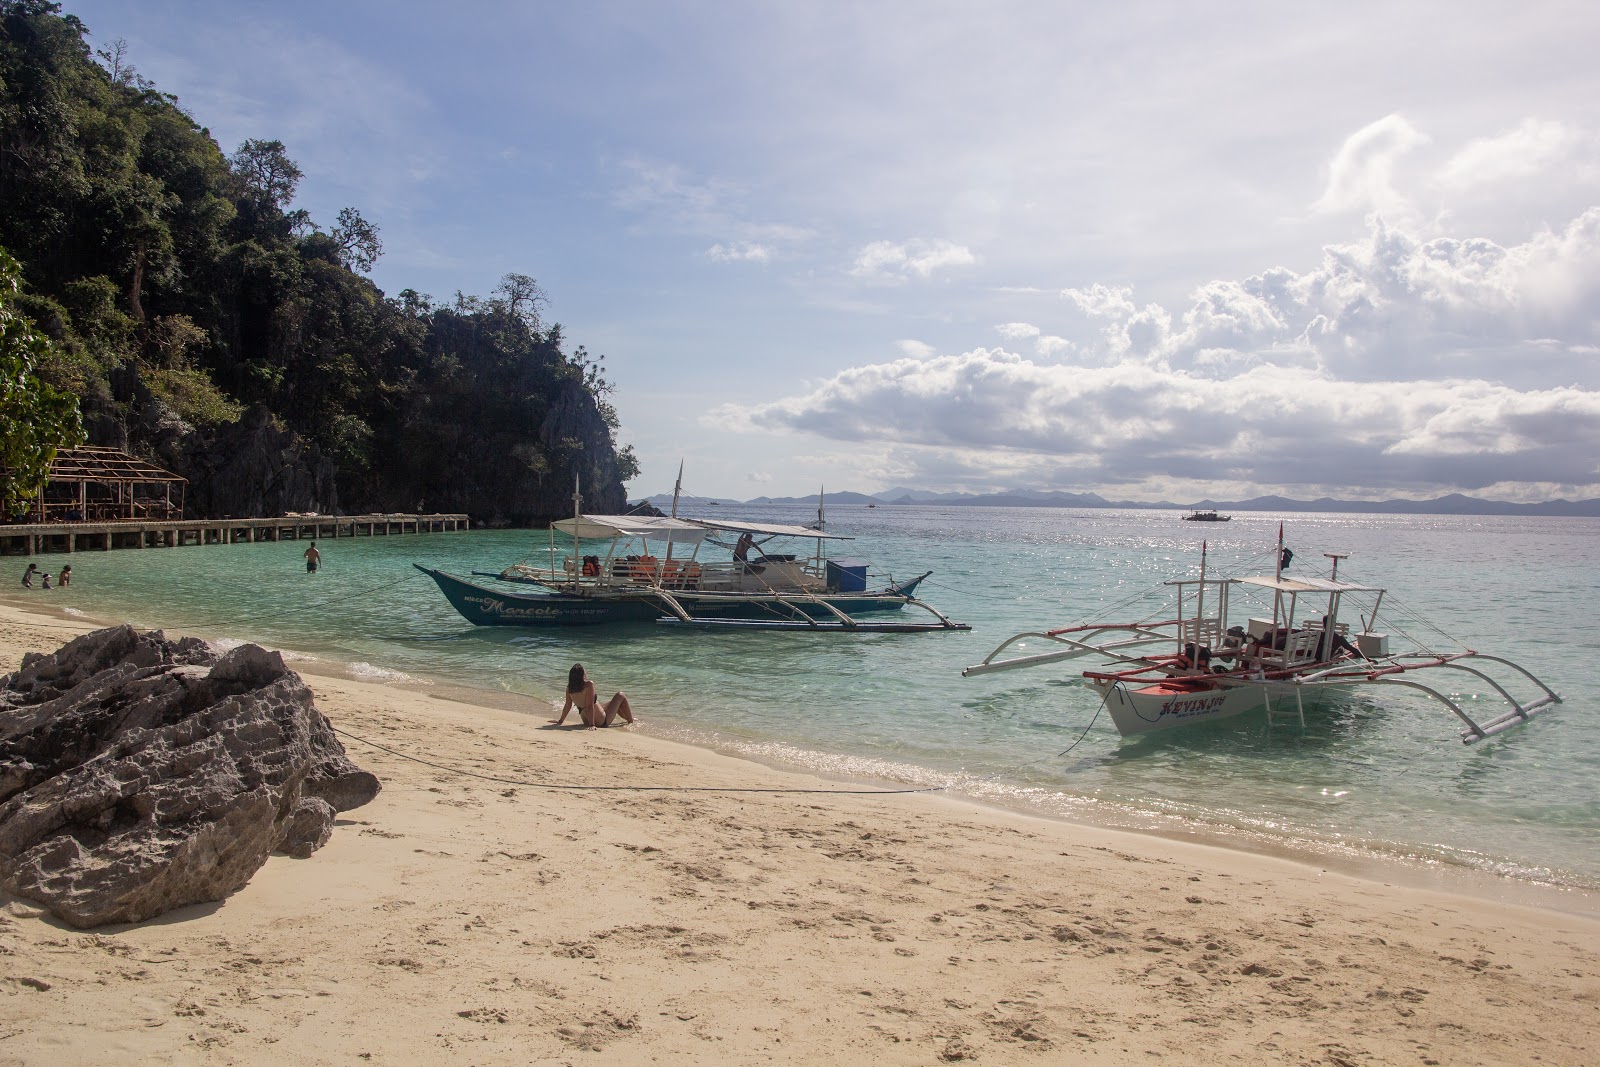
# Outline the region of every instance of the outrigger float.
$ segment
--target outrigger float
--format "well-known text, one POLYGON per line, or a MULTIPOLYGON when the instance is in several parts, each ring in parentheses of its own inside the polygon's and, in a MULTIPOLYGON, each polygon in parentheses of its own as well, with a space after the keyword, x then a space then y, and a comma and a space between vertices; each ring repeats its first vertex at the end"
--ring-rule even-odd
POLYGON ((951 620, 916 595, 917 588, 932 572, 869 589, 867 562, 826 556, 824 543, 851 539, 813 527, 637 515, 590 515, 581 513, 581 498, 574 494, 575 517, 552 523, 546 564, 518 563, 497 573, 474 572, 473 577, 501 583, 494 587, 419 565, 463 617, 476 625, 563 626, 653 622, 684 627, 855 632, 907 632, 969 630, 969 625, 951 620), (815 543, 808 555, 764 551, 774 537, 815 543), (926 612, 931 619, 888 619, 881 616, 910 606, 926 612), (727 550, 727 556, 701 554, 707 544, 727 550), (717 539, 728 534, 739 539, 731 548, 717 539), (536 587, 533 591, 511 591, 507 586, 536 587), (556 539, 558 533, 570 541, 570 549, 556 539))
POLYGON ((1081 676, 1097 692, 1122 736, 1222 719, 1264 708, 1269 718, 1292 713, 1303 726, 1306 704, 1330 693, 1347 693, 1358 686, 1399 686, 1419 691, 1447 706, 1460 720, 1462 743, 1470 744, 1518 726, 1561 700, 1558 694, 1527 670, 1509 660, 1468 649, 1444 653, 1423 649, 1393 651, 1389 635, 1376 630, 1385 589, 1338 579, 1338 566, 1348 553, 1324 553, 1333 563, 1329 578, 1288 576, 1284 572, 1293 553, 1285 551, 1280 527, 1277 567, 1272 575, 1237 578, 1207 577, 1204 544, 1199 577, 1166 582, 1177 593, 1176 617, 1159 621, 1090 624, 1014 635, 962 675, 971 676, 1093 657, 1101 662, 1081 676), (1436 679, 1468 675, 1492 691, 1503 710, 1480 723, 1436 679), (1270 612, 1262 597, 1245 609, 1244 622, 1230 624, 1240 593, 1270 594, 1270 612), (1534 692, 1524 703, 1512 694, 1511 686, 1534 692), (1349 617, 1359 621, 1360 630, 1352 635, 1349 617))

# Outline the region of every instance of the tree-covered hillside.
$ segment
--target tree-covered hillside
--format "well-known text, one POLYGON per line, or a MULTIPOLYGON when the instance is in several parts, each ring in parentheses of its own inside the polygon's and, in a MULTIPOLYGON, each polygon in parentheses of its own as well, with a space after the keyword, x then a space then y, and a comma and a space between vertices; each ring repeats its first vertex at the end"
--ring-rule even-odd
POLYGON ((46 383, 79 396, 90 443, 128 448, 190 478, 189 510, 205 515, 425 509, 468 512, 479 522, 537 523, 569 512, 575 474, 592 510, 621 510, 624 481, 637 472, 631 450, 615 445, 616 418, 599 360, 566 345, 560 326, 543 322, 544 296, 531 277, 509 274, 489 298, 461 296, 443 304, 409 290, 388 298, 362 275, 381 252, 381 235, 352 207, 327 225, 292 207, 300 171, 278 141, 250 140, 228 156, 178 102, 140 76, 119 43, 92 52, 81 22, 46 0, 0 0, 0 244, 22 263, 26 287, 15 303, 55 344, 36 372, 46 383))

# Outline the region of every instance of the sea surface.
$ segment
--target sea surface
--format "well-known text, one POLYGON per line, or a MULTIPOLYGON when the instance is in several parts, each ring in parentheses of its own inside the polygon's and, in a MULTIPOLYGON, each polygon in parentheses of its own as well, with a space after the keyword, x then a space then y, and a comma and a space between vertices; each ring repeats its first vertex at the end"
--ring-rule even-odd
MULTIPOLYGON (((545 532, 492 531, 320 541, 324 569, 305 574, 302 542, 76 553, 72 587, 33 596, 85 614, 271 645, 380 681, 489 690, 540 726, 558 705, 568 667, 583 661, 603 695, 621 687, 651 733, 845 781, 894 787, 947 786, 949 794, 1038 814, 1293 855, 1326 865, 1527 887, 1592 911, 1600 884, 1600 519, 1238 514, 1227 524, 1184 523, 1176 511, 895 507, 828 509, 829 532, 855 537, 832 551, 870 561, 875 578, 933 572, 921 595, 973 631, 894 634, 687 631, 663 626, 553 630, 473 627, 457 616, 413 561, 455 572, 494 571, 545 550, 545 532), (1388 588, 1377 630, 1446 651, 1463 645, 1519 661, 1563 695, 1565 703, 1509 733, 1466 747, 1448 707, 1396 686, 1308 708, 1306 722, 1260 713, 1124 741, 1070 663, 964 679, 960 673, 1012 634, 1093 620, 1167 618, 1168 578, 1197 575, 1204 541, 1209 575, 1270 573, 1281 521, 1296 558, 1290 573, 1327 575, 1325 551, 1349 552, 1339 576, 1388 588)), ((801 507, 708 508, 703 515, 799 524, 816 517, 801 507)), ((1465 674, 1445 683, 1472 713, 1491 708, 1485 689, 1465 674)), ((68 557, 46 556, 51 571, 68 557)))

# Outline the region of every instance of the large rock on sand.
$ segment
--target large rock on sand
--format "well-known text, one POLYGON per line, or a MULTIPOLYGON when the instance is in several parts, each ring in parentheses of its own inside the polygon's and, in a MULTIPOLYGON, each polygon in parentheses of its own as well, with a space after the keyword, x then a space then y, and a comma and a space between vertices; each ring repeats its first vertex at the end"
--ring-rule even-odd
POLYGON ((327 720, 315 709, 311 692, 277 653, 247 644, 222 653, 196 638, 169 642, 160 631, 142 633, 124 625, 84 635, 52 654, 27 654, 19 671, 0 679, 0 888, 43 905, 77 928, 144 920, 180 906, 221 899, 245 885, 274 850, 305 857, 328 840, 336 813, 368 803, 380 789, 377 779, 350 762, 327 720))

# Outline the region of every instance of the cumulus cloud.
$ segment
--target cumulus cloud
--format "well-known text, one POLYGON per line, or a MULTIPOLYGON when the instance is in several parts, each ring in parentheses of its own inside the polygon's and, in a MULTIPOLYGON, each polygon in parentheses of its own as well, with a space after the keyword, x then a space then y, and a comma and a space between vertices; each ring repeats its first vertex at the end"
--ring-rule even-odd
POLYGON ((1036 354, 1049 358, 1072 350, 1073 346, 1069 340, 1055 335, 1046 335, 1038 326, 1028 323, 1012 322, 996 325, 996 332, 1005 340, 1020 343, 1031 342, 1031 346, 1036 354))
MULTIPOLYGON (((800 395, 749 408, 723 407, 712 416, 754 429, 789 431, 920 455, 942 470, 957 453, 969 463, 1060 488, 1122 487, 1131 495, 1177 486, 1255 490, 1295 487, 1345 494, 1474 490, 1520 482, 1564 487, 1568 495, 1600 495, 1600 390, 1594 389, 1600 293, 1600 207, 1509 248, 1481 239, 1420 239, 1374 219, 1364 240, 1325 249, 1321 264, 1303 274, 1280 268, 1241 280, 1218 280, 1199 287, 1181 313, 1136 301, 1131 290, 1100 285, 1063 292, 1064 302, 1089 321, 1096 338, 1067 366, 996 347, 849 368, 800 395)), ((1009 323, 996 328, 1014 344, 1060 339, 1031 324, 1009 323)))
POLYGON ((1346 140, 1330 163, 1327 184, 1321 196, 1312 206, 1313 211, 1328 213, 1351 211, 1363 213, 1372 211, 1393 216, 1409 211, 1409 202, 1394 186, 1394 172, 1397 161, 1412 150, 1428 142, 1428 138, 1401 115, 1391 114, 1354 133, 1346 140))
POLYGON ((859 253, 849 273, 853 276, 877 282, 903 283, 912 277, 927 279, 935 272, 947 268, 977 264, 977 258, 967 247, 943 240, 914 239, 903 243, 880 241, 869 243, 859 253))

